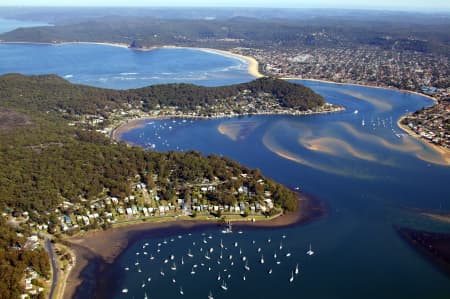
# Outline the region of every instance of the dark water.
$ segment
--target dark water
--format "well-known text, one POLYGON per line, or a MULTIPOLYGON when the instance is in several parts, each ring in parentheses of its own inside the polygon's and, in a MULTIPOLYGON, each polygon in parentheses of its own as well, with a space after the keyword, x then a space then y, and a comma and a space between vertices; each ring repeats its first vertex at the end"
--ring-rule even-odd
MULTIPOLYGON (((450 231, 449 226, 434 223, 410 212, 409 208, 433 209, 443 211, 449 211, 450 190, 445 186, 450 177, 450 168, 442 165, 441 156, 419 140, 404 135, 395 123, 402 114, 433 104, 430 100, 420 96, 379 89, 304 81, 303 83, 323 95, 330 102, 343 105, 348 109, 344 112, 326 115, 296 116, 257 116, 228 119, 202 120, 171 120, 149 121, 147 126, 124 134, 123 139, 147 147, 155 145, 156 150, 198 150, 206 154, 216 153, 231 157, 248 166, 260 168, 264 174, 292 187, 296 186, 323 199, 330 209, 326 218, 308 225, 268 231, 246 231, 242 234, 222 235, 216 228, 205 232, 212 235, 211 245, 201 243, 202 235, 198 233, 169 242, 156 255, 157 243, 164 239, 143 239, 129 248, 116 263, 117 276, 112 294, 119 298, 144 298, 145 293, 150 298, 206 298, 210 289, 217 298, 450 298, 449 279, 427 262, 399 238, 392 226, 401 225, 450 231), (217 264, 220 238, 229 245, 236 241, 253 266, 243 282, 244 271, 242 261, 234 259, 234 266, 217 264), (291 252, 291 258, 284 257, 278 266, 272 257, 284 233, 286 237, 283 253, 291 252), (205 248, 214 247, 210 272, 203 254, 199 256, 199 242, 205 248), (219 271, 232 274, 227 280, 228 290, 223 292, 217 279, 219 271), (180 266, 181 255, 187 261, 186 248, 197 249, 195 260, 180 266), (170 264, 162 261, 174 253, 177 271, 170 271, 170 264), (290 284, 289 277, 297 262, 301 273, 290 284), (155 255, 155 260, 150 261, 144 256, 142 247, 147 241, 150 245, 144 250, 155 255), (191 276, 192 264, 206 264, 191 276), (267 260, 263 265, 259 262, 261 253, 256 252, 259 246, 267 260), (314 256, 305 255, 309 243, 313 245, 314 256), (141 272, 133 264, 139 259, 141 272), (179 286, 183 286, 184 296, 179 294, 179 286), (128 288, 128 294, 120 293, 123 288, 128 288), (144 282, 148 277, 152 278, 151 282, 144 282), (160 276, 161 268, 166 275, 160 276), (266 242, 270 236, 272 243, 266 242)), ((235 251, 232 256, 240 257, 235 251)))
POLYGON ((72 82, 107 88, 123 89, 134 88, 155 84, 184 82, 206 85, 225 85, 250 81, 253 77, 247 73, 247 62, 231 57, 208 52, 190 49, 161 49, 150 51, 137 51, 111 46, 88 44, 45 45, 27 44, 0 44, 0 74, 16 72, 26 74, 56 74, 63 77, 72 82))

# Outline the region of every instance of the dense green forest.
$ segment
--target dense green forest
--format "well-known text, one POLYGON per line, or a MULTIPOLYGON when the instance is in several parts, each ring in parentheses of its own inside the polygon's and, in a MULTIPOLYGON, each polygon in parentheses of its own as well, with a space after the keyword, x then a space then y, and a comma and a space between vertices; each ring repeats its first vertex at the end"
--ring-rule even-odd
POLYGON ((46 278, 50 278, 50 266, 47 254, 44 249, 28 250, 24 249, 25 242, 25 238, 18 234, 19 231, 6 224, 4 219, 0 216, 0 298, 19 298, 19 295, 22 294, 23 287, 20 282, 23 277, 25 269, 29 267, 33 268, 37 273, 46 278))
POLYGON ((51 43, 80 41, 115 42, 129 44, 135 42, 142 46, 152 46, 171 45, 222 48, 245 47, 270 48, 283 47, 335 47, 378 46, 389 50, 395 45, 396 49, 401 50, 448 53, 449 49, 448 40, 448 18, 441 18, 439 22, 431 17, 411 16, 417 23, 405 24, 399 16, 384 16, 365 18, 356 16, 338 16, 332 17, 324 16, 313 18, 309 17, 293 19, 260 19, 244 17, 225 18, 212 20, 198 19, 160 19, 156 17, 128 16, 123 17, 117 16, 90 18, 73 19, 55 26, 32 28, 22 28, 0 35, 0 40, 11 41, 46 42, 51 43))
MULTIPOLYGON (((163 102, 167 105, 183 105, 182 100, 196 102, 198 98, 205 105, 220 93, 229 94, 244 88, 256 92, 273 92, 280 96, 287 105, 297 105, 294 98, 289 97, 298 90, 291 84, 277 86, 278 81, 267 79, 230 87, 206 88, 189 85, 177 85, 157 86, 127 91, 108 90, 71 84, 56 76, 37 76, 5 75, 0 77, 0 143, 0 211, 18 216, 27 211, 32 223, 55 225, 54 210, 64 201, 75 203, 88 202, 102 194, 123 198, 131 194, 131 181, 138 177, 147 184, 153 175, 158 175, 158 186, 164 199, 169 200, 175 196, 175 191, 188 195, 191 186, 205 179, 221 181, 216 191, 207 194, 208 200, 215 203, 230 204, 240 200, 235 191, 242 183, 241 179, 229 179, 245 172, 251 178, 246 180, 249 190, 261 199, 265 190, 269 190, 276 206, 292 211, 296 209, 298 202, 294 193, 285 187, 265 177, 256 169, 249 169, 230 159, 213 155, 206 157, 197 152, 147 152, 141 148, 128 146, 124 143, 115 143, 100 133, 68 126, 67 115, 87 113, 107 114, 113 110, 144 99, 148 106, 163 102), (179 92, 185 95, 175 103, 167 101, 179 92), (258 182, 261 178, 265 183, 263 188, 258 182)), ((48 265, 42 264, 44 259, 48 262, 47 254, 42 249, 31 251, 16 249, 23 245, 24 239, 16 234, 16 229, 5 224, 5 217, 0 217, 0 298, 16 298, 21 289, 19 282, 27 266, 31 266, 43 275, 48 277, 48 265)))
POLYGON ((64 111, 70 115, 91 114, 107 115, 115 109, 124 108, 130 105, 147 111, 153 109, 157 106, 175 106, 185 111, 189 111, 198 106, 206 107, 213 104, 220 99, 234 96, 245 90, 249 90, 255 96, 262 92, 274 95, 283 107, 294 108, 302 111, 322 106, 325 102, 322 97, 310 89, 299 84, 290 83, 283 80, 271 78, 262 78, 246 83, 216 87, 206 87, 189 84, 172 84, 156 85, 137 89, 123 90, 111 90, 73 84, 57 76, 52 75, 42 76, 27 76, 16 74, 0 75, 0 94, 1 104, 6 107, 21 109, 26 106, 28 110, 42 111, 64 111))

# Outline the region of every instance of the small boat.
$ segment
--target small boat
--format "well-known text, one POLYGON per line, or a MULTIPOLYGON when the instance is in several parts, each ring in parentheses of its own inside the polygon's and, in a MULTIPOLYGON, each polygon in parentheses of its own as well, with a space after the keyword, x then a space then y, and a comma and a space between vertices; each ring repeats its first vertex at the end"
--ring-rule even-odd
POLYGON ((122 293, 128 293, 128 289, 124 288, 123 290, 122 288, 122 293))
POLYGON ((355 111, 352 113, 357 114, 360 112, 358 110, 353 110, 355 111))
POLYGON ((165 259, 164 262, 165 264, 168 263, 168 259, 165 259))
POLYGON ((154 260, 154 256, 151 254, 149 259, 152 260, 154 260))
POLYGON ((290 257, 291 255, 292 254, 288 252, 286 255, 286 257, 290 257))
POLYGON ((193 275, 196 273, 194 269, 194 266, 191 270, 190 274, 193 275))
POLYGON ((204 257, 208 260, 210 260, 210 257, 207 252, 204 257))
POLYGON ((309 249, 306 253, 307 255, 311 256, 315 253, 314 252, 311 247, 311 245, 310 243, 309 249))
POLYGON ((261 248, 258 248, 257 251, 258 253, 261 252, 261 248))
POLYGON ((293 282, 294 278, 293 272, 291 272, 291 276, 289 280, 289 282, 293 282))
POLYGON ((180 287, 179 293, 182 295, 184 295, 184 292, 181 286, 180 287))
POLYGON ((172 267, 171 265, 171 270, 175 271, 177 268, 175 263, 173 263, 172 267))
POLYGON ((129 267, 125 267, 124 269, 125 271, 129 271, 129 267))
POLYGON ((282 242, 280 242, 279 250, 282 250, 283 246, 282 242))
POLYGON ((165 274, 161 269, 160 274, 161 276, 165 276, 165 274))
POLYGON ((272 269, 269 269, 268 274, 272 274, 272 269))
POLYGON ((231 259, 232 261, 233 257, 230 253, 229 258, 230 261, 231 259))
POLYGON ((249 268, 247 261, 244 266, 244 269, 248 271, 250 271, 250 266, 249 268))
POLYGON ((261 256, 260 263, 263 264, 264 264, 264 258, 262 254, 261 256))
POLYGON ((228 288, 224 280, 223 281, 223 282, 221 286, 221 287, 225 292, 228 288))
POLYGON ((176 282, 175 278, 172 278, 172 283, 175 284, 176 284, 176 282))
POLYGON ((148 277, 147 280, 149 282, 153 279, 150 277, 148 277))
POLYGON ((273 256, 275 260, 277 257, 276 251, 273 256))
POLYGON ((208 296, 208 299, 214 299, 214 298, 211 292, 210 292, 208 296))
POLYGON ((239 230, 238 233, 239 234, 243 234, 243 231, 239 230))
POLYGON ((217 278, 218 282, 219 280, 220 282, 221 278, 220 272, 217 278))
POLYGON ((232 232, 232 226, 230 221, 228 221, 227 227, 222 230, 222 233, 227 234, 233 233, 232 232))
POLYGON ((297 276, 299 273, 299 269, 298 264, 296 264, 295 273, 297 276))
POLYGON ((148 299, 148 297, 146 293, 144 293, 144 299, 148 299))
POLYGON ((245 281, 246 280, 246 276, 244 274, 243 276, 243 280, 245 281))
POLYGON ((247 258, 245 257, 247 256, 243 256, 242 259, 242 261, 246 261, 247 258))
POLYGON ((281 261, 276 261, 277 266, 278 265, 281 264, 281 261))
POLYGON ((173 253, 170 257, 171 260, 174 260, 174 256, 173 253))
POLYGON ((192 254, 190 249, 189 248, 187 255, 188 257, 193 258, 194 255, 192 254))
POLYGON ((220 241, 220 247, 223 248, 224 246, 223 245, 222 238, 220 241))
POLYGON ((184 260, 182 256, 181 260, 181 264, 184 265, 184 260))
POLYGON ((210 248, 209 251, 211 253, 215 250, 212 248, 210 248))
POLYGON ((146 285, 144 282, 141 284, 141 288, 144 288, 146 285))
POLYGON ((238 242, 234 242, 234 247, 237 247, 238 246, 238 242))

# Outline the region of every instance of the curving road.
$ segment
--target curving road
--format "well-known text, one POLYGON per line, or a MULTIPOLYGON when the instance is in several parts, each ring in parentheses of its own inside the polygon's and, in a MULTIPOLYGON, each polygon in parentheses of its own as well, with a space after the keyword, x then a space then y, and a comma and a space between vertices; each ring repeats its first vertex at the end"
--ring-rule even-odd
POLYGON ((53 245, 51 242, 50 238, 47 236, 45 236, 45 248, 49 256, 51 262, 52 274, 52 282, 49 294, 49 299, 53 299, 54 293, 56 287, 58 276, 58 272, 56 260, 53 245))

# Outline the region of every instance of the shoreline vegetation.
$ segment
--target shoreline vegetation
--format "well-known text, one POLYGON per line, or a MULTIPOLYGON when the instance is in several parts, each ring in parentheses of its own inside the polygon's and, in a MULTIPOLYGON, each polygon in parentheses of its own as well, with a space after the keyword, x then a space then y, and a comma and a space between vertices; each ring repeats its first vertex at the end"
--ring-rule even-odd
MULTIPOLYGON (((74 256, 75 262, 67 277, 66 281, 62 282, 64 291, 59 293, 62 297, 58 298, 72 298, 84 281, 83 272, 88 264, 95 260, 96 264, 95 273, 99 274, 114 262, 126 248, 145 235, 149 235, 163 233, 165 236, 169 230, 171 234, 183 233, 195 229, 219 227, 223 224, 223 220, 214 218, 197 220, 188 218, 173 220, 156 222, 139 222, 116 227, 103 231, 99 230, 95 231, 89 231, 79 235, 66 238, 62 241, 70 250, 74 256)), ((267 218, 267 220, 257 220, 253 222, 251 216, 245 218, 241 217, 230 220, 235 228, 262 229, 268 229, 286 227, 307 223, 318 219, 326 214, 326 209, 323 203, 317 199, 307 194, 302 193, 298 193, 299 207, 296 212, 287 212, 272 218, 267 218)))
MULTIPOLYGON (((91 260, 97 260, 104 265, 111 264, 128 245, 146 231, 173 227, 186 229, 206 225, 216 224, 216 221, 187 220, 176 220, 167 222, 148 222, 128 225, 103 231, 89 232, 83 235, 69 238, 64 240, 65 245, 73 251, 72 256, 73 264, 67 275, 63 275, 59 283, 62 290, 58 292, 56 298, 71 298, 75 293, 77 288, 83 281, 82 272, 91 260)), ((310 214, 303 210, 301 204, 297 213, 287 214, 265 221, 249 222, 237 221, 237 225, 253 227, 280 227, 298 224, 313 220, 324 214, 323 206, 317 201, 304 196, 303 202, 315 202, 310 206, 316 206, 310 210, 310 214)), ((204 48, 180 47, 170 46, 146 48, 131 48, 125 44, 96 42, 38 43, 19 42, 0 42, 4 44, 47 44, 57 46, 67 44, 94 44, 118 47, 141 51, 149 51, 161 48, 180 48, 195 49, 243 59, 248 63, 248 73, 257 78, 264 77, 259 71, 258 63, 254 58, 237 54, 227 51, 204 48)), ((119 125, 111 132, 111 139, 118 141, 123 133, 129 130, 143 126, 146 119, 181 117, 188 117, 179 115, 173 116, 166 116, 135 119, 119 125)), ((393 90, 421 95, 437 102, 435 98, 417 92, 384 87, 358 84, 342 83, 322 80, 287 77, 283 80, 298 80, 315 81, 336 84, 341 84, 363 86, 393 90)), ((426 143, 445 156, 446 161, 450 162, 450 152, 432 144, 426 143)), ((403 126, 400 122, 404 116, 396 124, 410 135, 423 140, 413 132, 403 126)))
MULTIPOLYGON (((76 44, 89 44, 110 46, 139 51, 150 51, 158 49, 194 49, 216 54, 245 60, 248 65, 247 70, 249 74, 256 78, 261 78, 265 76, 259 72, 259 63, 255 58, 223 50, 208 48, 185 47, 166 45, 167 46, 147 47, 140 47, 134 48, 129 45, 123 43, 103 42, 72 42, 50 43, 28 42, 8 42, 0 41, 0 44, 42 44, 59 46, 57 45, 76 44)), ((400 89, 393 87, 386 87, 367 84, 337 82, 326 80, 302 78, 303 77, 281 77, 282 80, 301 80, 326 83, 330 84, 358 86, 389 90, 397 91, 426 97, 435 103, 439 103, 435 97, 418 92, 404 89, 400 89)), ((408 115, 404 115, 398 120, 397 125, 409 135, 420 140, 442 155, 443 159, 450 165, 450 149, 435 145, 427 141, 405 126, 400 123, 408 115)), ((136 122, 130 123, 127 121, 113 128, 110 135, 111 139, 118 141, 120 139, 120 135, 127 131, 144 126, 141 124, 136 126, 136 122)), ((161 117, 146 117, 139 120, 143 121, 149 119, 157 119, 161 117)), ((165 116, 161 118, 170 118, 181 117, 178 115, 171 116, 165 116)), ((188 116, 180 116, 187 118, 188 116)))

